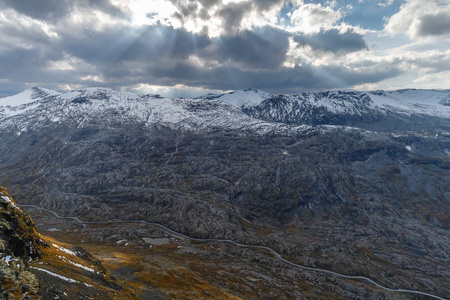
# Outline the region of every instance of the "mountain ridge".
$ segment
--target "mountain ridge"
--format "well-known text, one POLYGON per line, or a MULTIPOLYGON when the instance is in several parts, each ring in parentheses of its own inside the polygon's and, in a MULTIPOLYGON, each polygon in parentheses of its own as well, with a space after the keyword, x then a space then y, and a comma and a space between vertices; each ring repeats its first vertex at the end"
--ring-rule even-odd
MULTIPOLYGON (((442 129, 448 130, 449 126, 446 121, 450 116, 450 90, 416 90, 412 89, 393 91, 375 91, 365 92, 333 90, 329 91, 304 93, 292 95, 273 95, 254 89, 246 89, 218 95, 207 95, 195 98, 172 99, 153 95, 142 95, 105 88, 92 88, 75 90, 61 94, 53 91, 40 88, 33 88, 13 96, 4 98, 0 102, 0 115, 6 118, 25 113, 29 110, 35 109, 51 100, 56 101, 53 105, 60 105, 81 104, 90 105, 92 109, 101 109, 96 100, 103 100, 109 102, 109 107, 120 106, 125 110, 127 114, 142 120, 144 116, 141 112, 146 111, 147 122, 152 123, 160 122, 166 124, 187 123, 187 119, 193 119, 191 111, 197 107, 205 111, 212 111, 208 106, 214 110, 221 109, 216 115, 194 120, 191 128, 196 127, 207 128, 231 113, 235 119, 247 123, 251 122, 243 116, 237 117, 236 113, 240 111, 256 120, 260 120, 258 126, 264 126, 261 121, 275 122, 279 124, 308 125, 340 125, 362 127, 370 130, 371 124, 376 131, 387 123, 392 123, 392 128, 402 123, 404 128, 412 123, 422 123, 424 129, 430 129, 431 125, 423 122, 424 118, 433 117, 442 129), (238 111, 223 106, 225 103, 237 108, 238 111)), ((221 127, 233 127, 230 120, 223 120, 221 127)), ((253 125, 258 127, 257 122, 253 121, 253 125)), ((54 109, 49 106, 47 110, 54 109)))

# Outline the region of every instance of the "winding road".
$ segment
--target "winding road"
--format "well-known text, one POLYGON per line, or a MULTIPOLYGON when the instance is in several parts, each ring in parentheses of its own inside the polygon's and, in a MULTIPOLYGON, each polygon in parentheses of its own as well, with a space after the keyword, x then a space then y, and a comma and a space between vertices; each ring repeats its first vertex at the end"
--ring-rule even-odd
POLYGON ((176 238, 199 242, 208 242, 225 243, 245 248, 266 250, 272 254, 278 259, 288 265, 294 268, 332 275, 341 278, 364 281, 374 285, 377 287, 386 291, 397 293, 403 293, 416 294, 430 297, 436 299, 447 300, 449 299, 444 298, 424 292, 405 289, 395 289, 384 286, 365 276, 355 276, 347 275, 323 269, 300 265, 289 261, 285 259, 277 252, 269 247, 244 244, 236 242, 232 240, 224 239, 213 239, 207 238, 207 239, 191 237, 175 231, 160 224, 142 220, 121 220, 99 221, 85 221, 81 220, 76 217, 69 217, 61 216, 55 212, 35 205, 25 204, 18 204, 22 207, 29 207, 44 211, 52 214, 59 219, 70 219, 84 225, 91 224, 108 224, 131 223, 139 223, 151 225, 160 229, 166 233, 176 238))

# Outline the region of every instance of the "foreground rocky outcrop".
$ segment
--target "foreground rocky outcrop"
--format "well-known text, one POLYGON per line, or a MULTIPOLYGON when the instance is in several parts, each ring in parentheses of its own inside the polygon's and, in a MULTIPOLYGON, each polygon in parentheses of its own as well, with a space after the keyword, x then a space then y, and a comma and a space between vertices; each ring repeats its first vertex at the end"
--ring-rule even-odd
POLYGON ((37 259, 42 255, 42 247, 49 247, 40 237, 36 230, 35 226, 29 216, 25 213, 22 210, 4 188, 0 186, 0 299, 19 299, 22 297, 26 299, 33 299, 38 297, 39 284, 35 275, 30 272, 30 261, 37 259))
POLYGON ((105 268, 101 262, 81 247, 57 241, 48 237, 42 236, 37 232, 36 227, 31 219, 16 202, 4 187, 0 187, 0 299, 86 299, 90 298, 99 299, 138 299, 134 292, 121 282, 116 281, 105 268))

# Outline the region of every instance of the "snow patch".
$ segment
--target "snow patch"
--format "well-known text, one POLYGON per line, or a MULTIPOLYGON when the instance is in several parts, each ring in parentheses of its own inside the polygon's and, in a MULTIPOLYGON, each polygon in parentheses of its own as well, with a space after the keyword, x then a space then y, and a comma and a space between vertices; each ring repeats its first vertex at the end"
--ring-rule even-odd
POLYGON ((61 246, 59 246, 55 244, 52 245, 56 247, 54 248, 56 248, 61 251, 71 255, 76 256, 76 253, 61 246))
POLYGON ((120 240, 116 242, 118 244, 116 245, 121 245, 128 246, 128 244, 127 240, 120 240))
MULTIPOLYGON (((75 283, 82 283, 78 281, 61 275, 54 273, 45 269, 31 266, 32 269, 35 269, 46 273, 50 275, 58 278, 68 282, 75 283)), ((89 287, 94 287, 91 285, 83 282, 83 284, 89 287)))
POLYGON ((14 203, 8 196, 1 196, 2 199, 9 203, 10 203, 10 205, 19 210, 21 210, 20 207, 19 207, 16 205, 14 203))
POLYGON ((18 259, 14 258, 13 259, 11 255, 7 255, 7 256, 2 258, 2 260, 3 260, 9 265, 10 262, 13 261, 18 261, 18 259))
POLYGON ((64 257, 60 256, 58 256, 60 259, 73 265, 79 268, 81 268, 87 271, 94 273, 95 271, 94 269, 87 267, 78 263, 73 262, 70 260, 64 257))

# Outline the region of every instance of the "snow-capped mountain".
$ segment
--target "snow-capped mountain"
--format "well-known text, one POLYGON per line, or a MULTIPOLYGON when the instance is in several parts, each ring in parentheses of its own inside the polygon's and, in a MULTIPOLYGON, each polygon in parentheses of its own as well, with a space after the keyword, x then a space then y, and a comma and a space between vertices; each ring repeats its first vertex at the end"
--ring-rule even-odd
POLYGON ((63 94, 42 88, 32 88, 13 96, 0 99, 0 128, 15 126, 19 132, 27 130, 33 126, 44 125, 48 123, 67 122, 80 126, 101 116, 101 122, 108 123, 120 118, 148 125, 161 125, 176 129, 195 131, 222 129, 231 130, 250 130, 262 133, 287 130, 288 124, 297 125, 344 125, 374 130, 391 131, 433 129, 441 129, 446 130, 450 128, 450 90, 410 90, 365 92, 347 91, 331 91, 304 93, 290 96, 280 95, 276 96, 254 89, 247 89, 219 95, 207 95, 193 99, 172 99, 149 95, 143 95, 103 88, 91 88, 71 91, 63 94))
MULTIPOLYGON (((450 90, 418 90, 412 89, 393 91, 373 91, 369 92, 347 91, 336 90, 319 92, 312 92, 286 96, 282 95, 274 96, 264 92, 252 89, 247 89, 226 94, 218 95, 214 98, 228 103, 238 107, 262 107, 268 102, 276 102, 282 100, 292 103, 297 102, 299 106, 317 108, 332 114, 353 115, 363 115, 370 110, 382 113, 395 113, 407 115, 418 114, 446 118, 450 118, 450 90)), ((285 111, 289 114, 293 111, 285 111)))
POLYGON ((268 98, 252 105, 240 105, 238 101, 227 101, 238 106, 247 114, 259 119, 292 124, 301 124, 318 125, 322 124, 337 125, 347 125, 366 128, 373 130, 385 130, 390 131, 405 130, 412 127, 417 130, 424 129, 450 129, 450 90, 400 90, 398 91, 376 91, 372 92, 338 91, 313 92, 287 96, 280 95, 268 98))
MULTIPOLYGON (((12 126, 16 128, 18 132, 26 131, 36 126, 44 126, 54 123, 68 123, 78 126, 83 126, 91 121, 95 123, 113 123, 118 119, 125 119, 148 126, 155 125, 167 126, 173 129, 181 129, 193 131, 205 130, 210 131, 218 128, 229 130, 253 130, 263 133, 270 132, 286 126, 255 119, 245 114, 238 108, 216 99, 172 99, 151 95, 142 95, 105 88, 91 88, 71 91, 63 94, 40 88, 33 88, 16 95, 0 100, 0 129, 12 126)), ((239 94, 244 96, 248 93, 243 91, 239 94)), ((232 99, 227 95, 222 95, 227 99, 232 99)))
POLYGON ((369 92, 367 93, 371 100, 378 106, 387 111, 408 115, 416 114, 433 116, 443 118, 450 118, 450 90, 425 90, 405 89, 407 90, 387 91, 381 91, 369 92))

